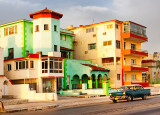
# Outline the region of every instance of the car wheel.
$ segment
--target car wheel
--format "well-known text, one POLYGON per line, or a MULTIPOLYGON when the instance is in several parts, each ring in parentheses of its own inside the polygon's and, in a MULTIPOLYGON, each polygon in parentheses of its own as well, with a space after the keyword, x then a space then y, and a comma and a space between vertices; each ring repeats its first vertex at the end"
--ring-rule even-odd
POLYGON ((133 100, 133 98, 130 94, 127 98, 128 103, 129 102, 133 100))
POLYGON ((145 95, 141 98, 144 100, 148 99, 147 98, 147 96, 145 95))
POLYGON ((113 100, 113 103, 117 103, 117 100, 113 100))

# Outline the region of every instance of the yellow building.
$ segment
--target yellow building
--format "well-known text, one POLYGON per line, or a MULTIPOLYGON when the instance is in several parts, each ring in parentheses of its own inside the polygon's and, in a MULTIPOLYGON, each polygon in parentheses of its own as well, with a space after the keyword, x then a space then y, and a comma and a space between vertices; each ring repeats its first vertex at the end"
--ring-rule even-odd
POLYGON ((77 59, 91 60, 92 62, 97 64, 101 66, 107 67, 111 70, 109 74, 110 78, 111 88, 118 88, 122 86, 123 85, 142 82, 142 72, 147 71, 148 71, 148 68, 145 68, 141 67, 141 63, 142 57, 148 56, 148 52, 141 50, 141 43, 149 41, 146 35, 146 27, 143 26, 130 21, 124 21, 126 22, 115 20, 110 20, 112 21, 108 21, 87 25, 83 26, 83 25, 78 26, 80 27, 74 27, 71 25, 68 26, 68 29, 74 32, 75 36, 74 41, 74 58, 77 59))

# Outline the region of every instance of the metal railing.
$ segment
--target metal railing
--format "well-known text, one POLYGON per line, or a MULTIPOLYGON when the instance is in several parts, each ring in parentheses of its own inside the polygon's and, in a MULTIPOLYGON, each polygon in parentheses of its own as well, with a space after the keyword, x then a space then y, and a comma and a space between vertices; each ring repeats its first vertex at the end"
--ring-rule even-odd
POLYGON ((82 84, 72 84, 72 89, 82 89, 82 84))
POLYGON ((123 49, 126 50, 131 50, 141 52, 148 53, 148 51, 147 50, 139 49, 123 49))
POLYGON ((98 88, 102 88, 102 83, 98 83, 98 88))

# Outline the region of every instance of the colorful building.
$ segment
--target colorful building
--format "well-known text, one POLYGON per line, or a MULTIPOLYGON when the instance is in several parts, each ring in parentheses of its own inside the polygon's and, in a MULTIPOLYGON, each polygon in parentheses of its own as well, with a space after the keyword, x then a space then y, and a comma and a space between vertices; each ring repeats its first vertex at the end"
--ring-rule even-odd
POLYGON ((146 78, 143 80, 149 81, 150 84, 160 84, 160 52, 154 52, 153 54, 149 54, 148 57, 143 58, 142 62, 142 66, 144 67, 148 67, 148 71, 143 73, 143 78, 146 78))
POLYGON ((148 69, 141 66, 141 62, 142 58, 148 56, 148 52, 141 49, 141 43, 149 41, 146 35, 146 27, 136 23, 130 21, 126 21, 110 20, 112 21, 108 21, 87 25, 81 25, 78 27, 74 27, 70 24, 67 29, 73 31, 75 35, 74 42, 74 48, 75 52, 74 54, 74 58, 78 59, 91 60, 92 62, 104 67, 108 67, 111 70, 109 74, 110 78, 111 88, 118 88, 122 86, 123 85, 127 85, 129 84, 142 82, 142 72, 148 71, 148 69))
MULTIPOLYGON (((85 75, 85 83, 89 84, 87 88, 92 88, 95 83, 95 88, 98 88, 98 82, 101 83, 104 75, 107 83, 108 71, 110 70, 105 68, 94 64, 93 65, 91 61, 73 60, 73 51, 74 53, 73 44, 73 37, 75 36, 72 31, 66 30, 60 28, 60 20, 63 15, 45 8, 45 9, 39 11, 34 13, 30 14, 30 17, 33 18, 33 21, 21 20, 0 25, 0 47, 4 47, 4 72, 7 78, 11 80, 12 84, 23 84, 22 87, 28 90, 25 84, 28 84, 31 91, 35 91, 40 94, 41 93, 52 93, 53 97, 52 100, 57 100, 57 90, 67 89, 69 80, 70 85, 70 89, 74 89, 74 86, 77 87, 75 84, 81 84, 82 86, 83 81, 82 76, 85 75), (79 80, 74 80, 78 78, 73 76, 75 75, 79 76, 79 80), (73 72, 74 68, 76 71, 73 72), (81 69, 78 68, 81 67, 81 69)), ((46 96, 42 94, 44 98, 46 96)), ((17 97, 22 97, 21 95, 17 97)))
POLYGON ((1 98, 6 95, 8 94, 8 85, 10 84, 9 80, 5 77, 4 72, 4 61, 3 52, 3 48, 0 47, 0 98, 1 98))

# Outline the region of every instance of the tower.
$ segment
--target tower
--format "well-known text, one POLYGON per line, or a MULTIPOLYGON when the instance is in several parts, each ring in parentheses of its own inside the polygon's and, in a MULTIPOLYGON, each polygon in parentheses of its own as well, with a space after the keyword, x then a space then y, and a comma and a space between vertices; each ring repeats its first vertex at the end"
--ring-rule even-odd
POLYGON ((63 14, 58 13, 53 11, 46 8, 45 9, 38 11, 34 13, 30 14, 30 18, 33 18, 33 53, 42 52, 43 55, 47 55, 49 50, 50 51, 60 52, 60 18, 62 18, 63 14))

